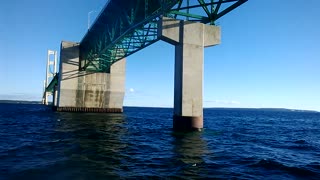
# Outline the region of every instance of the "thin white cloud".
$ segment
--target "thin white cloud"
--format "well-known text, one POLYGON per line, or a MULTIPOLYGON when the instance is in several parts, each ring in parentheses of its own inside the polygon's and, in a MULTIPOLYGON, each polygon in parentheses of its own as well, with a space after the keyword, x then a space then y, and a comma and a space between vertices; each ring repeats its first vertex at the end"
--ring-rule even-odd
POLYGON ((237 105, 242 104, 238 101, 232 100, 209 100, 211 101, 204 101, 207 103, 224 104, 222 105, 237 105))
POLYGON ((232 101, 229 103, 234 104, 242 104, 240 102, 236 101, 232 101))
POLYGON ((137 91, 133 88, 129 88, 125 90, 127 91, 124 93, 129 95, 130 93, 132 95, 137 93, 137 91))
POLYGON ((128 94, 135 94, 138 92, 133 88, 129 88, 127 89, 126 89, 125 93, 128 94))
POLYGON ((0 94, 0 99, 3 100, 18 100, 35 101, 41 101, 42 97, 42 95, 40 94, 23 93, 13 93, 11 94, 0 94))
POLYGON ((159 95, 155 94, 149 93, 132 88, 127 88, 126 91, 124 99, 124 106, 146 107, 172 107, 173 105, 173 97, 161 97, 160 99, 159 95))

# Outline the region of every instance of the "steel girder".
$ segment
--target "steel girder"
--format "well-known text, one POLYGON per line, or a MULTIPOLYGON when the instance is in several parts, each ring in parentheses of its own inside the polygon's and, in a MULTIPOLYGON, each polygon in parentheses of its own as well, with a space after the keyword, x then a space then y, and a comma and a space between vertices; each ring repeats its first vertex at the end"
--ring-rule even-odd
POLYGON ((206 24, 211 23, 209 24, 214 25, 216 20, 217 20, 223 16, 236 8, 244 3, 248 1, 249 0, 182 0, 166 14, 166 16, 174 18, 179 19, 198 22, 206 24))
POLYGON ((202 23, 214 25, 216 20, 223 16, 248 0, 161 0, 110 0, 103 9, 94 23, 82 40, 80 44, 80 69, 83 70, 97 72, 109 72, 111 65, 117 61, 130 55, 150 45, 158 40, 157 29, 157 22, 161 16, 169 17, 184 20, 194 21, 202 23))
POLYGON ((58 78, 59 74, 57 73, 56 73, 49 84, 47 88, 46 86, 45 92, 48 92, 53 93, 54 91, 54 87, 58 85, 58 78))

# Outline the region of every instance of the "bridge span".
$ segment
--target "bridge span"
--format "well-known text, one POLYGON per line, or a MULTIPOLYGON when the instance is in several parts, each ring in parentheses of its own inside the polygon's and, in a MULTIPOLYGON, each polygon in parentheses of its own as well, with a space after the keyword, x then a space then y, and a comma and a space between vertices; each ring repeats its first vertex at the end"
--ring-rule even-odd
POLYGON ((204 48, 220 44, 220 29, 214 22, 248 0, 129 0, 109 0, 91 27, 80 42, 69 42, 65 41, 61 42, 59 73, 54 73, 51 83, 45 83, 44 98, 45 103, 48 94, 54 94, 53 101, 57 111, 90 112, 122 112, 125 89, 125 75, 126 57, 150 45, 159 40, 172 44, 175 48, 174 98, 173 128, 178 131, 199 130, 203 127, 203 66, 204 48))

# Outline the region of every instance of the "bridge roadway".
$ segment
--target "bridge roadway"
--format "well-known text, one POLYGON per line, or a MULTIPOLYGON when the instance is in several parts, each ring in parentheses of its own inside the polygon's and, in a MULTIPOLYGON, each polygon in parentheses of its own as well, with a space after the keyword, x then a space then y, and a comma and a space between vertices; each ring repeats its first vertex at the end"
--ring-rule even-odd
POLYGON ((200 130, 203 126, 203 107, 202 103, 203 71, 203 48, 220 44, 220 28, 215 25, 215 21, 247 1, 248 0, 129 0, 109 0, 91 27, 84 36, 80 43, 62 41, 60 53, 60 66, 59 73, 55 76, 50 84, 46 87, 45 92, 56 91, 57 96, 54 101, 57 111, 98 112, 122 112, 125 84, 125 58, 159 40, 163 40, 175 46, 175 66, 174 105, 173 126, 175 130, 200 130))

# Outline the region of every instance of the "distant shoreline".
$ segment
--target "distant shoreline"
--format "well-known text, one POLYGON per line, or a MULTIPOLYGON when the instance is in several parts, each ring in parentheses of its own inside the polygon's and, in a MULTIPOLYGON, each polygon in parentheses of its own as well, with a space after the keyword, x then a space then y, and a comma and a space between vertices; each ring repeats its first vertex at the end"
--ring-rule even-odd
MULTIPOLYGON (((208 109, 225 110, 254 110, 267 111, 288 112, 312 112, 319 113, 319 111, 313 110, 306 110, 296 109, 278 108, 243 108, 225 107, 204 107, 204 109, 208 109)), ((15 104, 42 104, 42 102, 40 101, 35 101, 17 100, 0 100, 0 103, 15 104)), ((174 107, 154 107, 136 106, 124 106, 124 108, 166 108, 171 109, 174 107)))
MULTIPOLYGON (((223 110, 236 110, 240 111, 242 110, 247 111, 245 110, 260 111, 266 111, 270 112, 274 111, 281 112, 311 112, 320 113, 319 111, 313 110, 307 110, 297 109, 279 108, 244 108, 238 107, 240 108, 228 107, 205 107, 203 109, 223 110)), ((136 106, 124 106, 124 108, 162 108, 173 109, 173 107, 154 107, 136 106)))
POLYGON ((16 104, 42 104, 42 102, 40 101, 33 101, 19 100, 0 100, 0 103, 16 104))

